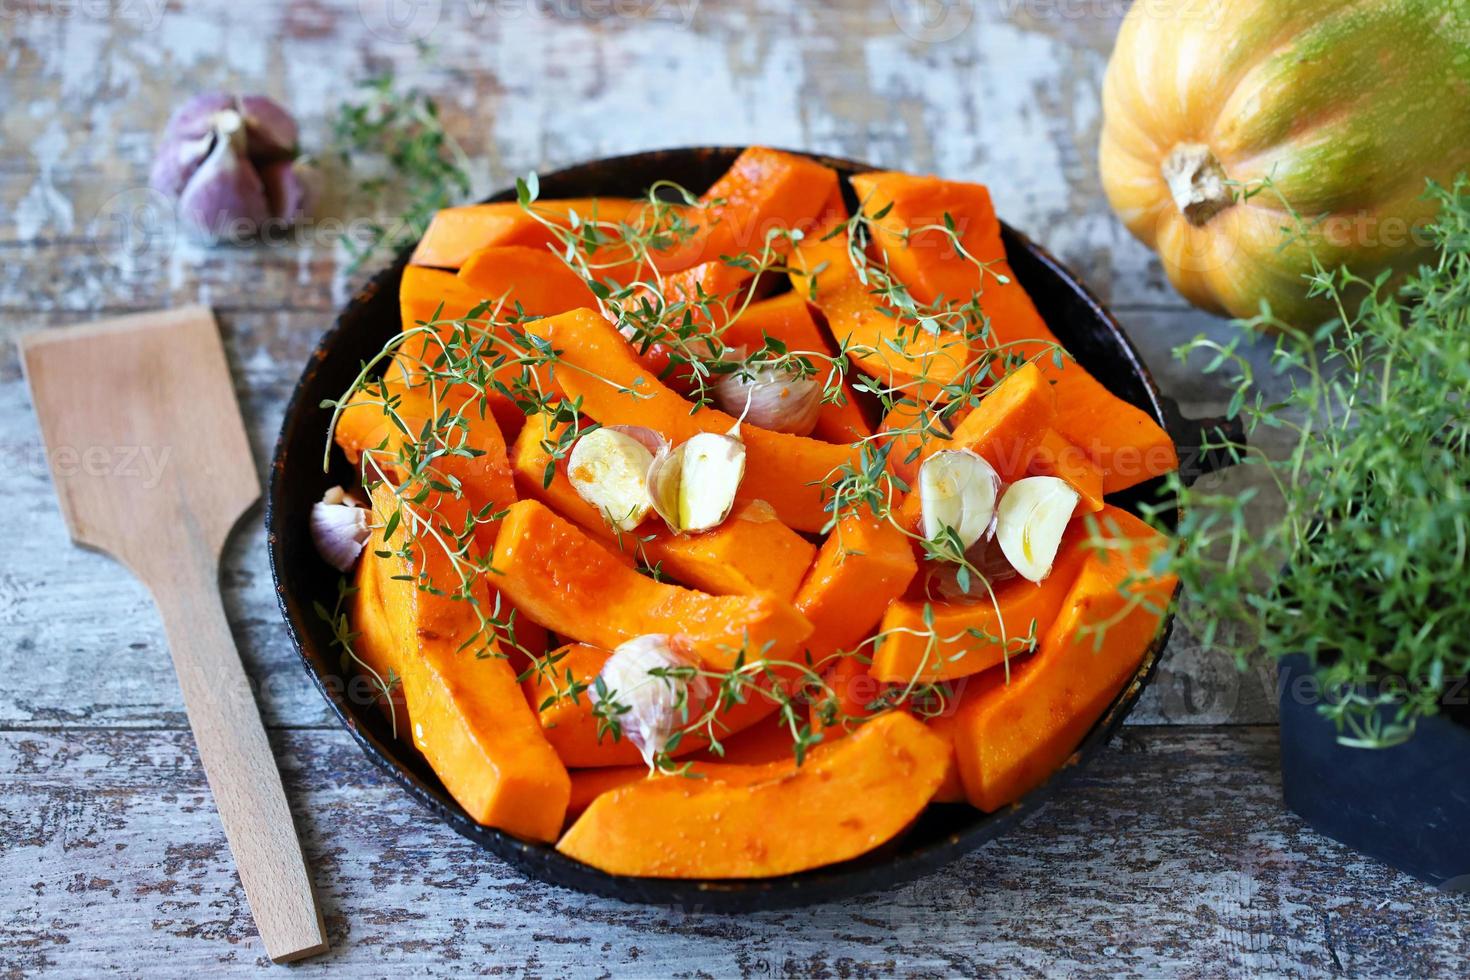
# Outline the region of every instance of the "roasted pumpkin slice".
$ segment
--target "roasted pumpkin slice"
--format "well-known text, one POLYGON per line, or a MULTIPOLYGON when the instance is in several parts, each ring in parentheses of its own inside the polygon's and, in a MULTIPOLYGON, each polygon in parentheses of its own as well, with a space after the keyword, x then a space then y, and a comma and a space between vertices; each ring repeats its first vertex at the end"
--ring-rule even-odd
MULTIPOLYGON (((699 432, 728 432, 738 421, 726 413, 707 408, 695 409, 687 400, 656 380, 614 328, 593 311, 581 310, 525 324, 527 332, 546 341, 557 353, 558 361, 548 377, 567 398, 578 402, 581 412, 604 425, 624 424, 644 426, 660 432, 673 443, 683 442, 699 432)), ((824 507, 824 492, 857 457, 857 449, 744 425, 739 430, 747 451, 746 471, 737 500, 745 502, 762 498, 771 504, 784 524, 796 531, 820 532, 829 518, 824 507)))
MULTIPOLYGON (((458 270, 476 251, 493 246, 519 246, 545 250, 558 242, 549 228, 514 201, 446 208, 435 214, 412 255, 412 265, 458 270)), ((615 198, 585 198, 537 201, 532 207, 549 222, 559 227, 569 227, 571 214, 575 213, 580 220, 618 223, 634 221, 646 205, 645 201, 615 198)))
POLYGON ((869 723, 852 736, 815 749, 802 767, 784 761, 761 767, 736 767, 731 780, 721 779, 721 767, 713 764, 702 770, 700 779, 672 775, 635 782, 598 796, 556 845, 561 852, 608 873, 650 877, 758 878, 793 873, 857 857, 895 837, 919 814, 943 779, 949 749, 944 741, 908 715, 892 712, 869 723))
POLYGON ((663 576, 715 595, 753 595, 764 591, 790 602, 816 555, 817 547, 780 522, 773 508, 761 499, 739 505, 724 523, 706 532, 675 535, 654 518, 634 532, 617 533, 600 512, 577 494, 567 477, 565 460, 557 461, 547 447, 556 440, 546 415, 531 416, 512 449, 512 465, 522 496, 539 500, 598 539, 630 565, 638 563, 658 568, 663 576))
POLYGON ((929 601, 902 599, 891 603, 883 617, 870 671, 873 677, 885 682, 906 683, 913 679, 921 683, 971 676, 1031 652, 1031 641, 1046 634, 1087 558, 1086 535, 1080 522, 1065 536, 1050 575, 1039 584, 1018 577, 997 585, 992 596, 982 591, 963 600, 929 601))
MULTIPOLYGON (((392 537, 383 536, 390 516, 399 508, 391 490, 381 484, 374 495, 375 521, 379 526, 366 551, 387 564, 392 574, 379 577, 382 606, 390 623, 415 743, 452 796, 478 822, 534 841, 554 840, 563 824, 571 786, 565 768, 543 735, 538 720, 526 704, 512 667, 492 642, 486 644, 474 605, 458 597, 461 579, 444 547, 405 541, 408 522, 399 521, 392 537)), ((457 529, 465 515, 453 497, 430 495, 438 507, 429 519, 457 529)), ((477 578, 471 586, 483 609, 491 608, 483 585, 477 578)))
MULTIPOLYGON (((695 230, 674 246, 653 256, 654 265, 666 273, 744 253, 760 256, 772 231, 797 230, 809 234, 823 216, 823 208, 839 189, 837 172, 808 158, 761 147, 751 147, 741 152, 728 171, 701 196, 701 206, 686 217, 695 230)), ((786 247, 788 239, 781 235, 770 240, 778 252, 786 247)))
POLYGON ((1125 686, 1153 642, 1176 585, 1176 578, 1151 572, 1155 557, 1169 545, 1166 538, 1126 512, 1107 506, 1097 515, 1106 533, 1127 542, 1126 548, 1089 554, 1034 654, 1003 669, 997 668, 970 681, 955 710, 953 734, 957 761, 970 803, 990 812, 1009 804, 1045 780, 1067 760, 1091 726, 1125 686))
MULTIPOLYGON (((590 687, 610 655, 609 651, 583 644, 572 644, 550 653, 542 669, 530 671, 522 681, 523 691, 538 715, 547 739, 567 766, 586 768, 643 764, 641 754, 630 741, 601 732, 601 722, 594 712, 590 687), (570 692, 575 689, 579 691, 574 698, 570 692)), ((744 699, 720 710, 713 721, 715 737, 722 742, 726 736, 735 736, 774 713, 778 701, 748 687, 743 693, 744 699)), ((684 735, 670 754, 679 758, 704 749, 709 743, 702 732, 684 735)), ((753 677, 753 682, 769 690, 769 683, 789 684, 790 672, 773 670, 773 678, 753 677)), ((701 718, 711 705, 708 701, 696 703, 691 699, 689 719, 701 718)), ((746 758, 729 761, 758 761, 746 758)))
POLYGON ((1036 358, 1058 390, 1056 430, 1082 449, 1104 471, 1104 490, 1112 493, 1178 467, 1172 440, 1146 413, 1114 395, 1070 358, 1058 368, 1044 345, 1058 343, 1008 266, 999 223, 985 186, 898 173, 872 173, 853 176, 852 182, 870 215, 883 215, 873 221, 876 246, 885 256, 891 271, 920 302, 967 302, 978 293, 980 307, 989 319, 993 344, 1036 358), (956 251, 943 228, 948 221, 968 257, 956 251), (971 258, 985 265, 984 273, 971 258))
POLYGON ((502 315, 548 316, 580 308, 596 307, 597 299, 582 278, 551 251, 520 246, 491 246, 473 253, 458 271, 458 279, 473 292, 490 301, 502 311, 502 315))
POLYGON ((814 698, 811 713, 813 725, 820 727, 823 716, 832 717, 835 727, 845 730, 852 719, 860 718, 879 692, 867 674, 868 650, 858 650, 879 622, 888 603, 904 593, 917 573, 917 563, 909 538, 888 522, 865 513, 845 515, 824 542, 813 566, 797 596, 796 606, 813 623, 813 634, 808 643, 809 660, 824 671, 823 679, 836 705, 827 704, 829 697, 814 698))
POLYGON ((811 632, 811 624, 792 606, 766 593, 753 596, 713 596, 653 580, 631 569, 590 536, 537 501, 525 499, 509 507, 496 543, 491 580, 523 615, 562 636, 609 650, 636 636, 667 633, 676 647, 714 669, 728 670, 743 652, 746 658, 790 659, 811 632))

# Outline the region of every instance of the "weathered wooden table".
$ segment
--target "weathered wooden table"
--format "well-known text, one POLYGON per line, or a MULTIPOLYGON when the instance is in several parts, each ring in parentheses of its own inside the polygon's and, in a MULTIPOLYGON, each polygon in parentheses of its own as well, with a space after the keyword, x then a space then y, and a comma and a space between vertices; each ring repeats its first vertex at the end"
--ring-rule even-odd
MULTIPOLYGON (((264 468, 288 393, 317 337, 350 287, 330 220, 266 247, 217 248, 141 235, 143 189, 156 135, 171 105, 208 87, 268 92, 299 110, 308 147, 325 142, 328 111, 362 78, 388 69, 438 95, 485 193, 527 170, 660 145, 767 142, 989 182, 1005 217, 1060 253, 1114 306, 1166 389, 1197 415, 1222 409, 1221 389, 1172 360, 1170 348, 1201 331, 1226 336, 1228 325, 1184 308, 1152 260, 1107 213, 1095 166, 1100 79, 1123 5, 1119 0, 998 0, 994 3, 865 0, 833 9, 778 0, 470 0, 308 0, 296 3, 136 0, 0 0, 0 316, 6 539, 0 566, 0 974, 164 969, 168 974, 266 963, 199 769, 155 613, 144 591, 108 560, 68 546, 12 341, 19 333, 112 313, 203 301, 218 310, 259 463, 264 468)), ((1241 674, 1179 632, 1133 723, 1068 795, 1021 830, 930 878, 852 903, 737 917, 623 905, 529 882, 432 821, 360 755, 305 678, 276 612, 258 512, 241 527, 223 576, 227 605, 272 734, 327 912, 334 951, 298 971, 661 975, 1079 973, 1450 973, 1464 971, 1470 940, 1468 904, 1358 857, 1307 829, 1280 805, 1270 668, 1241 674)), ((362 213, 349 198, 334 213, 362 213)))

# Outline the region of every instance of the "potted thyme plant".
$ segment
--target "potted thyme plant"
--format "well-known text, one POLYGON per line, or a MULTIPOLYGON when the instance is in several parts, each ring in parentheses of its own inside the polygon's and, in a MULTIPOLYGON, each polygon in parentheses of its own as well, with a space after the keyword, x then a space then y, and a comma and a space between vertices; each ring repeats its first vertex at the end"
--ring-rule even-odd
POLYGON ((1247 524, 1247 511, 1263 501, 1175 481, 1172 489, 1186 506, 1173 563, 1186 591, 1185 620, 1206 645, 1230 649, 1242 662, 1258 648, 1280 663, 1283 785, 1286 803, 1320 831, 1426 880, 1455 887, 1470 881, 1470 523, 1470 180, 1463 176, 1450 189, 1429 185, 1442 210, 1430 230, 1436 260, 1400 280, 1365 281, 1344 270, 1315 269, 1307 292, 1333 312, 1316 332, 1293 331, 1264 308, 1230 344, 1199 339, 1175 352, 1181 358, 1208 352, 1207 370, 1228 376, 1235 390, 1230 414, 1241 413, 1249 436, 1267 427, 1289 433, 1290 452, 1274 459, 1238 443, 1218 447, 1264 476, 1280 517, 1264 529, 1247 524), (1271 365, 1291 378, 1290 394, 1275 402, 1263 397, 1238 346, 1252 328, 1278 332, 1271 365))

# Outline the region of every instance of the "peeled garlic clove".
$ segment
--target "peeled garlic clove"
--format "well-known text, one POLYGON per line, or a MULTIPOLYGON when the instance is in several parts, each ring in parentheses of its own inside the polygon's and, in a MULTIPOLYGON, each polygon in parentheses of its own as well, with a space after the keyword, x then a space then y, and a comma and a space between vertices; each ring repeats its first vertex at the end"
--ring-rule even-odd
POLYGON ((314 503, 310 515, 310 529, 313 542, 322 558, 340 571, 347 572, 353 568, 371 533, 370 512, 340 487, 332 487, 324 496, 323 501, 314 503))
POLYGON ((923 534, 929 541, 939 538, 946 527, 953 529, 963 549, 968 549, 992 530, 1001 481, 997 473, 985 459, 970 450, 941 450, 932 455, 920 466, 918 478, 923 534))
POLYGON ((655 455, 634 435, 612 428, 599 428, 580 437, 574 445, 568 459, 567 472, 572 487, 582 499, 598 509, 611 526, 621 531, 631 531, 640 525, 654 505, 649 493, 649 473, 655 455))
POLYGON ((715 401, 724 411, 760 428, 799 435, 809 435, 815 427, 821 407, 822 384, 815 378, 803 378, 788 369, 764 365, 720 376, 713 386, 715 401))
POLYGON ((1006 489, 997 508, 996 539, 1006 558, 1021 576, 1033 582, 1040 582, 1049 575, 1062 537, 1080 498, 1078 493, 1065 480, 1048 476, 1035 476, 1018 480, 1006 489))
POLYGON ((220 113, 215 141, 210 153, 189 178, 179 199, 180 214, 199 232, 216 239, 239 233, 252 233, 270 216, 267 200, 259 175, 243 153, 244 140, 243 121, 233 110, 220 113))
POLYGON ((636 440, 655 456, 669 448, 669 441, 660 433, 648 427, 631 425, 614 425, 604 427, 628 436, 636 440))
POLYGON ((690 663, 673 651, 668 635, 652 634, 637 637, 618 646, 605 662, 598 676, 604 695, 594 687, 594 703, 610 703, 624 709, 615 714, 623 734, 640 752, 652 770, 657 755, 665 749, 680 720, 682 707, 690 698, 702 696, 702 681, 691 684, 687 678, 653 673, 691 667, 690 663))
POLYGON ((742 440, 728 434, 701 433, 656 458, 649 472, 649 485, 654 509, 673 531, 680 532, 699 532, 718 526, 729 516, 744 475, 746 450, 742 440))

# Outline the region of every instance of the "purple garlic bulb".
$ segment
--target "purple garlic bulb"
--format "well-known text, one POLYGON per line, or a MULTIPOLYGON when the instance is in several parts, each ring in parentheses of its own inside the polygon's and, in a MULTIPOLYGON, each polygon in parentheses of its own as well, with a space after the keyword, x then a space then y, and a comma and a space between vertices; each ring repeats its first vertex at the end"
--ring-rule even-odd
POLYGON ((316 170, 298 156, 298 126, 288 110, 262 95, 236 96, 218 91, 195 96, 179 107, 167 122, 149 180, 153 188, 178 202, 180 216, 199 234, 214 240, 259 232, 263 224, 272 219, 288 224, 308 216, 320 186, 316 170))

